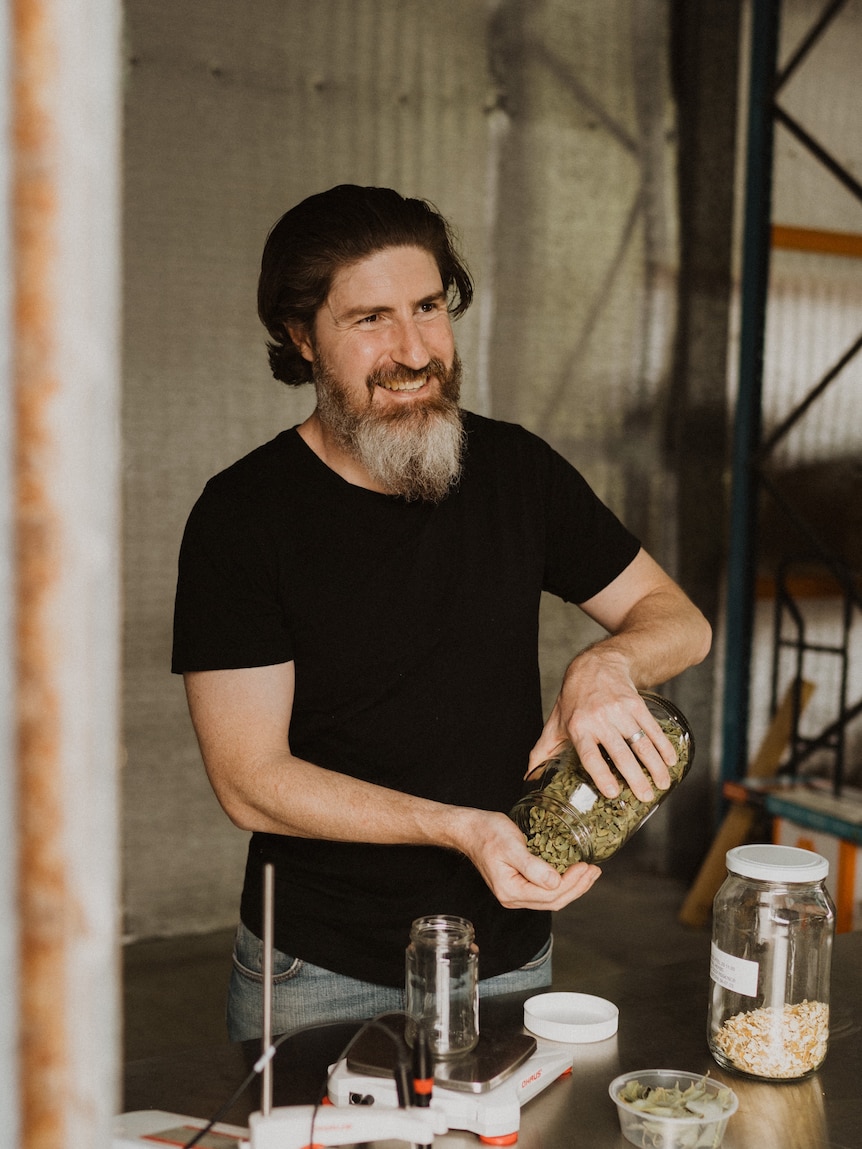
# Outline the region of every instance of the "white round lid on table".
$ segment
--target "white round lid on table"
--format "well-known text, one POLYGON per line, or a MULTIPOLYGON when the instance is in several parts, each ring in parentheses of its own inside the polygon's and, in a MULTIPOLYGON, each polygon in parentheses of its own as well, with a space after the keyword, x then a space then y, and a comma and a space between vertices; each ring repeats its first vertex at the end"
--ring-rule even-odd
POLYGON ((569 1044, 580 1044, 604 1040, 617 1033, 619 1014, 618 1007, 608 1000, 588 994, 569 992, 548 992, 531 997, 524 1004, 524 1027, 536 1036, 569 1044))

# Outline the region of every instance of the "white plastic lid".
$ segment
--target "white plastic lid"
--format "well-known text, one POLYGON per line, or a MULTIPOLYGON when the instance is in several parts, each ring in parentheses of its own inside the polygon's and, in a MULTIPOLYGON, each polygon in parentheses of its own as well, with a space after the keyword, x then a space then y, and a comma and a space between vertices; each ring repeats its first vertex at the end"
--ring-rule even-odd
POLYGON ((767 844, 741 845, 728 851, 726 857, 726 868, 733 873, 758 880, 791 883, 808 883, 824 879, 830 870, 828 860, 815 852, 797 847, 767 844))
POLYGON ((524 1005, 524 1024, 526 1029, 537 1036, 559 1042, 571 1044, 590 1043, 606 1039, 617 1033, 619 1012, 618 1007, 611 1002, 593 995, 571 992, 547 992, 528 998, 524 1005))

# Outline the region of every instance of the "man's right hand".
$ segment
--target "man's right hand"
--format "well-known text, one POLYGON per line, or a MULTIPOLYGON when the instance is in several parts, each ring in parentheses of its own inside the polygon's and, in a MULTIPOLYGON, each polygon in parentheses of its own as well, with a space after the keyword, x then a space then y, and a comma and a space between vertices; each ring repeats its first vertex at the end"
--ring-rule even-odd
POLYGON ((537 910, 558 910, 587 893, 602 872, 597 866, 584 863, 575 863, 562 875, 549 864, 528 850, 523 835, 512 820, 502 813, 473 809, 458 809, 449 822, 452 833, 452 844, 469 858, 497 899, 506 908, 521 908, 537 910))

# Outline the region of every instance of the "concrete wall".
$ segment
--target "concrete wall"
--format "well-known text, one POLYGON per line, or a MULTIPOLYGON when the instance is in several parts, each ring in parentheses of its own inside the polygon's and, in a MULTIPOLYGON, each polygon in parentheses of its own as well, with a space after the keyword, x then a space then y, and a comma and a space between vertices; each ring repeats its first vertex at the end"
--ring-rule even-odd
MULTIPOLYGON (((526 423, 566 452, 672 570, 676 561, 672 471, 662 457, 663 418, 671 370, 678 266, 675 112, 669 77, 670 9, 666 0, 502 0, 498 3, 394 0, 254 0, 237 7, 210 0, 180 6, 165 0, 128 0, 125 144, 125 647, 124 894, 126 935, 136 937, 220 927, 234 921, 247 839, 219 811, 200 764, 179 681, 168 674, 176 554, 187 510, 211 473, 308 413, 312 396, 288 391, 270 379, 254 303, 257 266, 266 230, 285 209, 305 195, 342 181, 387 184, 433 200, 456 223, 477 281, 478 300, 456 329, 466 368, 465 406, 526 423)), ((593 633, 576 612, 549 601, 543 612, 543 672, 549 706, 566 661, 593 633)))

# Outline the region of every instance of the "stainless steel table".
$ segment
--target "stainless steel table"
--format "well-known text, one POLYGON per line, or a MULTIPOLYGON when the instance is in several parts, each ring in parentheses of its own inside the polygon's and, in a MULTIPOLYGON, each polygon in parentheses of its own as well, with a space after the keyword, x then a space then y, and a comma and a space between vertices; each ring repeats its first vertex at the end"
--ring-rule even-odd
MULTIPOLYGON (((555 1082, 521 1109, 520 1149, 624 1149, 628 1144, 620 1133, 616 1110, 607 1093, 608 1084, 618 1073, 652 1067, 707 1072, 729 1084, 740 1097, 739 1109, 729 1122, 722 1149, 862 1149, 862 932, 836 938, 832 981, 830 1050, 820 1073, 803 1082, 778 1085, 749 1081, 718 1069, 706 1046, 706 1016, 709 984, 708 969, 698 961, 638 970, 637 947, 633 938, 631 969, 624 974, 599 971, 577 986, 555 986, 599 995, 615 1002, 620 1008, 619 1031, 613 1039, 577 1048, 573 1075, 555 1082)), ((260 1053, 258 1043, 240 1043, 132 1063, 126 1067, 123 1111, 151 1108, 209 1118, 232 1094, 260 1053)), ((285 1041, 274 1064, 274 1104, 279 1105, 316 1101, 327 1066, 337 1056, 356 1026, 332 1025, 285 1041)), ((521 1026, 523 994, 483 1002, 479 1017, 521 1026)), ((256 1086, 223 1119, 244 1126, 249 1113, 261 1106, 256 1086)), ((474 1134, 455 1131, 436 1141, 447 1149, 480 1145, 474 1134)))

